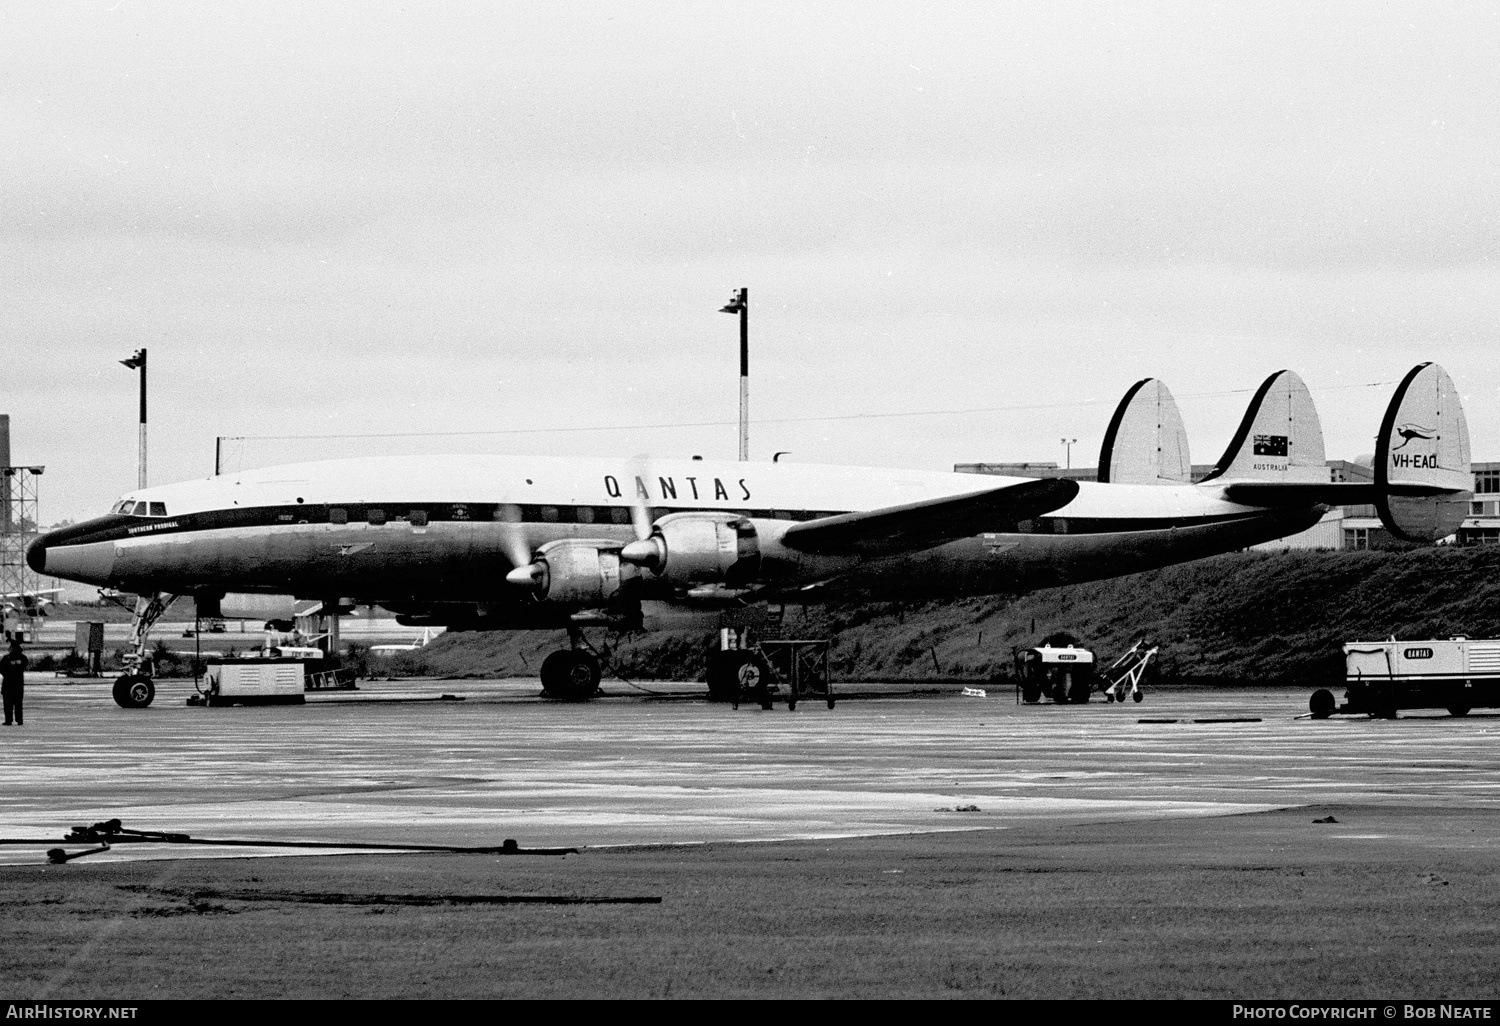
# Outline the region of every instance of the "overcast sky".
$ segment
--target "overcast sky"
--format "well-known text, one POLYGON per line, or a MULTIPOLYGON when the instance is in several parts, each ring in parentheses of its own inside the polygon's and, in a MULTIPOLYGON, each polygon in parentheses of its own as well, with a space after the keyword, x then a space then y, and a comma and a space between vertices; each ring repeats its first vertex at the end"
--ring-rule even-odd
POLYGON ((1072 461, 1092 466, 1114 401, 1139 377, 1161 377, 1179 398, 1197 463, 1218 457, 1258 381, 1283 366, 1303 374, 1319 405, 1331 458, 1367 454, 1394 381, 1423 359, 1443 363, 1465 395, 1477 459, 1500 459, 1499 306, 1500 8, 1477 4, 850 4, 158 3, 7 4, 0 22, 0 412, 11 413, 15 462, 44 464, 42 522, 93 515, 136 484, 136 376, 115 361, 150 349, 152 483, 208 475, 216 436, 516 429, 526 434, 398 440, 249 442, 233 456, 247 464, 386 451, 735 456, 738 331, 720 308, 737 286, 751 289, 752 455, 790 449, 796 461, 948 469, 955 461, 1064 460, 1060 437, 1078 438, 1072 461))

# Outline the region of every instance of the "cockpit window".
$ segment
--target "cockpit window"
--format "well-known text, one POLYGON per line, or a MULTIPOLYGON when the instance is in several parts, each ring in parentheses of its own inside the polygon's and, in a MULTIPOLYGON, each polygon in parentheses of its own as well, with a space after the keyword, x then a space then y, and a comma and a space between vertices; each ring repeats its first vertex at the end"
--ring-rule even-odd
POLYGON ((167 514, 164 502, 151 502, 149 505, 149 515, 154 516, 160 516, 165 517, 167 514))
POLYGON ((147 515, 148 504, 143 501, 134 503, 133 515, 142 516, 147 515))
POLYGON ((129 513, 133 507, 133 500, 121 500, 112 508, 111 512, 117 514, 122 514, 129 513))

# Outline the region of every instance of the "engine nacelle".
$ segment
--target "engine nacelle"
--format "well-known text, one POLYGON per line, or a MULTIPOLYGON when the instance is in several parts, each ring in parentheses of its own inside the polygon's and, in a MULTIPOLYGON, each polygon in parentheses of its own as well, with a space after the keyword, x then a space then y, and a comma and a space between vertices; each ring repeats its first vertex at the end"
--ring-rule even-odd
POLYGON ((749 519, 735 514, 699 513, 668 514, 656 521, 650 538, 624 546, 620 556, 625 562, 650 568, 658 577, 675 585, 688 586, 712 582, 743 583, 755 579, 760 567, 760 553, 756 529, 749 519))
POLYGON ((618 543, 575 539, 565 539, 546 544, 539 549, 532 564, 513 573, 527 572, 536 597, 546 602, 570 605, 592 606, 606 603, 619 593, 623 582, 633 574, 633 567, 622 567, 618 543))

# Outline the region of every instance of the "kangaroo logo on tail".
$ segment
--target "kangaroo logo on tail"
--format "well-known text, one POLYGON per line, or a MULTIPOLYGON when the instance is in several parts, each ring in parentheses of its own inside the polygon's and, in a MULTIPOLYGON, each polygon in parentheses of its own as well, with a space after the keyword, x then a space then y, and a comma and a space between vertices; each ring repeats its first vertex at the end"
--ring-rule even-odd
POLYGON ((1396 433, 1405 440, 1392 451, 1400 450, 1416 438, 1433 439, 1437 433, 1435 429, 1425 427, 1412 423, 1400 425, 1396 433))

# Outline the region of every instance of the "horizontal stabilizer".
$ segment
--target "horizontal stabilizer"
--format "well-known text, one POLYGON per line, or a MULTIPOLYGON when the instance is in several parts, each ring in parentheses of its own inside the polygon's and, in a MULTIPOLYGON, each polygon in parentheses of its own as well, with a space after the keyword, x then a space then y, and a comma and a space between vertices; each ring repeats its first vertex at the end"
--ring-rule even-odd
MULTIPOLYGON (((1247 505, 1265 507, 1301 507, 1320 504, 1334 506, 1378 504, 1379 490, 1375 484, 1366 482, 1332 482, 1320 484, 1287 482, 1239 482, 1226 485, 1221 492, 1226 500, 1247 505)), ((1450 494, 1449 490, 1430 485, 1414 484, 1394 484, 1386 487, 1389 494, 1404 499, 1433 498, 1450 494)))
POLYGON ((1080 489, 1075 481, 1060 479, 1032 480, 980 492, 828 517, 797 524, 786 531, 781 541, 789 547, 809 553, 879 556, 926 549, 984 532, 1014 530, 1016 522, 1045 514, 1068 504, 1080 489))
POLYGON ((1251 481, 1232 483, 1225 486, 1222 495, 1229 501, 1257 507, 1305 507, 1321 504, 1335 506, 1371 504, 1376 501, 1376 487, 1369 482, 1269 482, 1251 481))
POLYGON ((1229 446, 1205 481, 1275 481, 1324 484, 1329 480, 1320 421, 1309 391, 1298 375, 1287 369, 1269 376, 1256 392, 1229 446))
POLYGON ((1145 378, 1129 389, 1116 409, 1105 434, 1098 465, 1098 481, 1102 483, 1178 485, 1191 482, 1191 462, 1185 428, 1174 399, 1164 383, 1154 378, 1145 378))
POLYGON ((1423 363, 1412 369, 1399 385, 1384 416, 1376 444, 1375 464, 1376 506, 1385 527, 1398 537, 1412 541, 1432 541, 1454 534, 1467 514, 1473 484, 1467 423, 1456 388, 1446 372, 1435 363, 1423 363))

